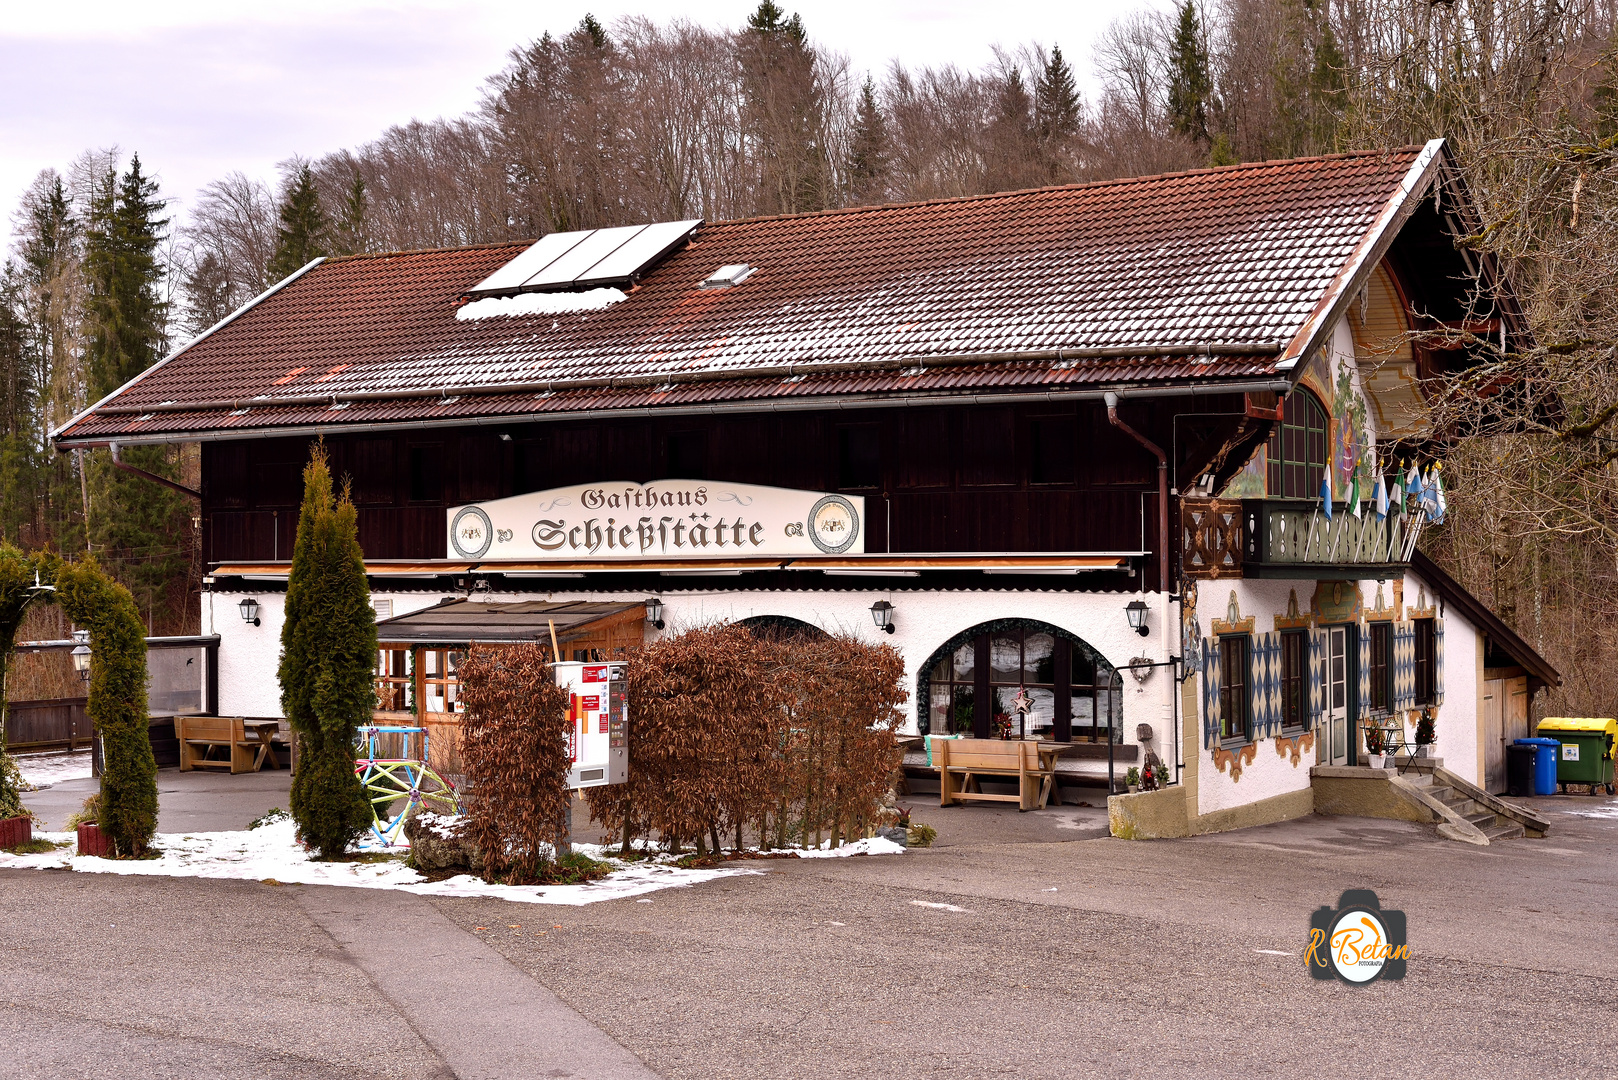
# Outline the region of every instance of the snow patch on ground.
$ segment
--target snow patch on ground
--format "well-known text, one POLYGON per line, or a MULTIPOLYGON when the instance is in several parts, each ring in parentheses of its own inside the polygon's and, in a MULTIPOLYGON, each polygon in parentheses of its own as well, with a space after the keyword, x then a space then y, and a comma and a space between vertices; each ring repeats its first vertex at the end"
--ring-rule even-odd
POLYGON ((602 310, 627 298, 624 292, 615 288, 599 288, 578 292, 550 293, 525 293, 509 297, 492 297, 473 301, 462 306, 456 312, 456 320, 465 321, 501 317, 544 315, 602 310))
POLYGON ((859 855, 885 855, 904 854, 907 849, 893 840, 882 837, 870 837, 848 843, 836 848, 830 848, 830 840, 823 841, 820 850, 808 849, 792 849, 799 858, 845 857, 859 855))
POLYGON ((913 900, 909 902, 914 906, 945 911, 956 913, 970 913, 967 909, 953 904, 938 902, 932 902, 920 900, 913 900))
POLYGON ((13 756, 28 790, 38 790, 63 781, 88 778, 92 776, 90 750, 77 752, 13 756))
POLYGON ((1603 819, 1618 819, 1618 803, 1608 803, 1608 804, 1592 806, 1586 809, 1568 809, 1563 812, 1576 816, 1603 819))
POLYGON ((399 890, 431 896, 488 897, 516 902, 578 906, 677 887, 685 887, 729 876, 763 873, 752 868, 686 869, 651 860, 631 862, 616 860, 599 845, 575 844, 576 851, 614 866, 609 877, 585 884, 560 886, 512 886, 489 884, 470 874, 430 883, 403 863, 403 856, 375 862, 317 862, 295 840, 295 823, 284 819, 252 830, 157 835, 152 842, 161 857, 144 860, 114 860, 75 855, 73 833, 35 833, 36 838, 68 845, 50 853, 35 855, 0 855, 0 868, 68 869, 81 872, 142 876, 197 877, 399 890))

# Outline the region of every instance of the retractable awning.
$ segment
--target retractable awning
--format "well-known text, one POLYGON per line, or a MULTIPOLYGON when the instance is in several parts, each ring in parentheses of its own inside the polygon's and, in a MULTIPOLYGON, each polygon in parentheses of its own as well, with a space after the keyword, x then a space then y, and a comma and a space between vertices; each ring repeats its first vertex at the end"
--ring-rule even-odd
POLYGON ((629 621, 645 620, 645 605, 638 603, 568 602, 534 602, 500 603, 455 599, 419 611, 377 622, 378 642, 385 645, 466 645, 473 642, 497 644, 524 643, 549 643, 552 624, 560 644, 596 635, 612 626, 629 621))

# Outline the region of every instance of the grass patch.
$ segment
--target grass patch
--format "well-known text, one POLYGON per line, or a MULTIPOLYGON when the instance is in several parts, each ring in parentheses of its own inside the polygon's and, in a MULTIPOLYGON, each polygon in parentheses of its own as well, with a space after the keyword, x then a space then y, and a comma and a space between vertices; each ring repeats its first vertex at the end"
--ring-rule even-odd
POLYGON ((7 854, 18 855, 26 855, 50 853, 68 844, 59 844, 46 840, 35 838, 23 844, 5 848, 0 850, 7 854))

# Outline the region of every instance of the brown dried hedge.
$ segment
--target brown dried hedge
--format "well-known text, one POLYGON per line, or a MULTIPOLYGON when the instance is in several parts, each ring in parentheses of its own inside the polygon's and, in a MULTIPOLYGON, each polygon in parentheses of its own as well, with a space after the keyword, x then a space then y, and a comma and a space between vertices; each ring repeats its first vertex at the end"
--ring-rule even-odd
POLYGON ((462 754, 468 784, 463 804, 468 820, 466 835, 483 854, 485 880, 518 884, 537 883, 560 846, 571 795, 566 786, 569 764, 566 748, 566 694, 554 681, 548 650, 536 645, 498 646, 473 645, 460 668, 461 697, 464 707, 462 754))
POLYGON ((741 848, 747 828, 766 846, 794 840, 817 846, 828 834, 834 846, 860 831, 876 812, 902 757, 892 733, 901 720, 903 663, 892 646, 868 644, 844 635, 819 638, 756 636, 740 626, 720 625, 692 629, 627 652, 630 762, 629 783, 588 791, 592 818, 620 831, 626 852, 634 839, 656 833, 676 852, 687 841, 720 849, 722 835, 741 848))

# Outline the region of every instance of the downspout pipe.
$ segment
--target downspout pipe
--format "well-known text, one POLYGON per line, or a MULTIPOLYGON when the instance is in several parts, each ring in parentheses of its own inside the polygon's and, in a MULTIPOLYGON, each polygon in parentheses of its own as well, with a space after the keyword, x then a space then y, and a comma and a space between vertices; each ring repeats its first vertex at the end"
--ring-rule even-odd
POLYGON ((1109 392, 1103 395, 1109 422, 1130 436, 1158 459, 1158 491, 1159 513, 1158 547, 1159 551, 1159 589, 1166 594, 1170 591, 1169 543, 1169 488, 1168 484, 1169 468, 1167 455, 1159 446, 1141 434, 1124 421, 1117 412, 1120 396, 1117 392, 1109 392))
POLYGON ((109 444, 112 463, 117 469, 170 488, 184 495, 201 501, 201 493, 167 478, 121 461, 119 444, 114 442, 109 444))

